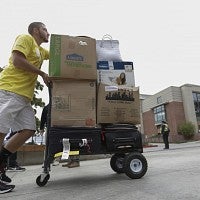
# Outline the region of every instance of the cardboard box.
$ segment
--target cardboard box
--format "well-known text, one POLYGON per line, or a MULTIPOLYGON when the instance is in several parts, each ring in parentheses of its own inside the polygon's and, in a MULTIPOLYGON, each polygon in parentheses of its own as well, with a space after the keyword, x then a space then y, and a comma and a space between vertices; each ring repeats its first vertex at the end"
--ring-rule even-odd
POLYGON ((50 48, 49 71, 49 76, 56 77, 66 78, 81 79, 86 79, 95 80, 97 79, 96 58, 96 40, 92 38, 83 36, 77 37, 66 35, 58 35, 52 34, 51 37, 50 44, 50 48))
POLYGON ((97 122, 98 124, 103 123, 128 123, 136 125, 136 124, 140 124, 140 107, 139 92, 139 88, 137 87, 114 86, 109 86, 104 84, 100 84, 98 88, 97 112, 97 122))
POLYGON ((81 80, 69 79, 65 80, 59 79, 61 80, 53 80, 52 96, 51 119, 51 126, 81 126, 86 127, 88 126, 92 127, 96 125, 96 81, 81 80))
POLYGON ((130 87, 135 87, 135 80, 134 73, 133 62, 124 62, 100 61, 98 62, 97 63, 97 77, 98 83, 101 83, 109 85, 122 85, 130 87))

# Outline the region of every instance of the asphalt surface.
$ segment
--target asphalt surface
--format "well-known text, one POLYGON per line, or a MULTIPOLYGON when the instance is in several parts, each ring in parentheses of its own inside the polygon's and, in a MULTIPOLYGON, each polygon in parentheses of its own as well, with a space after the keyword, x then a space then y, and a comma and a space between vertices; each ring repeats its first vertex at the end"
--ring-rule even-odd
MULTIPOLYGON (((139 197, 140 200, 147 199, 145 200, 169 199, 169 197, 163 197, 162 191, 156 191, 153 187, 161 181, 168 180, 174 181, 173 177, 166 175, 170 173, 170 166, 163 165, 168 162, 170 157, 174 155, 181 158, 169 162, 172 167, 177 161, 177 166, 183 166, 187 167, 187 163, 195 171, 189 173, 193 175, 193 180, 188 181, 188 185, 193 182, 198 189, 198 191, 193 185, 193 189, 190 189, 193 198, 185 197, 187 198, 180 197, 181 200, 185 199, 198 200, 200 199, 199 189, 198 182, 199 184, 200 173, 196 172, 197 168, 197 163, 194 162, 195 166, 191 165, 192 156, 189 155, 190 149, 193 156, 196 151, 200 152, 200 141, 191 142, 178 144, 170 144, 170 150, 163 150, 164 144, 153 144, 156 146, 144 148, 144 154, 148 161, 150 166, 145 176, 135 182, 124 175, 117 175, 110 169, 109 158, 81 161, 80 167, 70 169, 62 166, 62 163, 58 166, 52 166, 50 173, 50 178, 47 184, 40 188, 36 183, 36 179, 42 172, 42 165, 25 166, 27 171, 21 172, 7 172, 7 175, 12 178, 13 182, 17 187, 11 192, 4 194, 0 194, 0 199, 28 200, 39 199, 45 200, 46 199, 52 200, 57 199, 68 199, 72 200, 85 199, 89 199, 94 200, 99 199, 134 199, 134 196, 128 196, 128 191, 132 190, 130 184, 138 183, 134 187, 135 197, 139 197), (151 195, 147 197, 144 190, 140 188, 144 186, 147 187, 151 187, 151 195), (156 197, 155 192, 161 192, 162 198, 156 197), (182 165, 182 162, 187 158, 189 161, 182 165), (162 180, 159 179, 159 174, 163 174, 162 180), (120 193, 116 197, 116 192, 120 193), (119 190, 123 188, 121 192, 119 190), (144 183, 140 181, 145 181, 144 183), (121 197, 122 194, 124 198, 121 197), (159 172, 157 168, 159 168, 159 172)), ((168 188, 166 195, 168 195, 168 192, 174 190, 174 186, 168 188)), ((179 199, 176 195, 172 200, 179 199)), ((185 192, 187 189, 187 185, 185 186, 185 192)), ((180 173, 176 169, 175 172, 180 173)), ((179 179, 175 177, 175 181, 179 179)), ((185 171, 185 168, 181 169, 185 171)), ((180 176, 176 176, 180 179, 180 176)))

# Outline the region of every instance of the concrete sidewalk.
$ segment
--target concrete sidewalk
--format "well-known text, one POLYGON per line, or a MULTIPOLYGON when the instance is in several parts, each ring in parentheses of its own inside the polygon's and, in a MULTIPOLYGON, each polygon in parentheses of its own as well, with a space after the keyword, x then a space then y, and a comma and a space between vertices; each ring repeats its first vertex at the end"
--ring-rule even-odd
MULTIPOLYGON (((200 147, 200 141, 191 141, 193 142, 177 143, 170 143, 169 145, 169 149, 171 150, 176 149, 187 148, 196 147, 200 147)), ((149 144, 153 146, 151 147, 152 146, 144 148, 144 153, 146 152, 159 151, 163 150, 164 151, 168 151, 163 149, 164 147, 164 143, 151 143, 149 144)))

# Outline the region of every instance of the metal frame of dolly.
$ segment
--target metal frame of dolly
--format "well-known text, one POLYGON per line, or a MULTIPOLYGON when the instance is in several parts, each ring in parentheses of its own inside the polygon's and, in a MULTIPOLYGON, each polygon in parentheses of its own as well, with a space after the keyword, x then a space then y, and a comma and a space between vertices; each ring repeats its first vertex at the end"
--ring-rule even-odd
MULTIPOLYGON (((110 166, 114 172, 119 173, 117 174, 125 173, 129 178, 134 179, 138 179, 142 177, 146 174, 148 168, 148 164, 146 159, 143 155, 143 150, 142 143, 141 134, 135 126, 135 131, 137 134, 137 138, 131 137, 123 137, 107 138, 110 140, 112 148, 110 151, 108 148, 109 145, 106 146, 104 143, 103 149, 100 153, 107 154, 105 153, 112 154, 110 161, 110 166), (140 146, 135 144, 139 142, 136 140, 139 140, 140 146)), ((47 125, 46 144, 44 162, 43 171, 36 179, 37 185, 41 187, 46 185, 50 177, 51 164, 54 158, 54 154, 51 153, 49 149, 50 140, 49 136, 50 132, 50 124, 51 118, 50 114, 51 112, 52 96, 51 85, 49 88, 49 105, 47 121, 47 125)), ((84 145, 82 139, 86 138, 76 139, 78 138, 74 138, 69 140, 70 144, 74 144, 77 148, 82 147, 86 144, 94 142, 94 141, 86 139, 86 142, 84 145)), ((101 129, 101 134, 106 132, 108 129, 109 131, 114 130, 109 126, 103 125, 101 129)), ((124 125, 122 123, 119 127, 115 127, 115 130, 117 130, 117 134, 122 130, 124 125)), ((123 130, 128 131, 134 125, 128 125, 128 128, 123 130)), ((107 134, 102 136, 105 137, 109 134, 107 134)), ((109 133, 112 135, 112 132, 109 133)))

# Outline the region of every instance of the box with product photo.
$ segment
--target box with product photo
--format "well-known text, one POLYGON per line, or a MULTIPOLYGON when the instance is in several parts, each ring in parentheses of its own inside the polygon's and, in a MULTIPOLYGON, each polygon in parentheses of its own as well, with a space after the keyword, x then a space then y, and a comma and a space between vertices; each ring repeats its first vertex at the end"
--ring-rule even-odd
POLYGON ((98 87, 97 108, 97 122, 98 124, 105 123, 128 123, 136 125, 136 124, 140 124, 140 105, 139 92, 139 88, 137 87, 115 86, 111 86, 100 83, 98 87))
POLYGON ((51 118, 51 127, 60 126, 73 126, 94 127, 96 124, 96 82, 94 81, 83 80, 67 79, 56 79, 52 81, 52 95, 51 118))
POLYGON ((102 61, 98 61, 97 64, 97 77, 98 83, 101 83, 109 85, 122 85, 130 87, 134 87, 135 86, 135 82, 134 71, 133 62, 124 62, 102 61))
POLYGON ((97 76, 96 61, 96 40, 92 38, 85 36, 78 36, 60 35, 52 34, 50 41, 50 47, 49 70, 49 76, 54 77, 66 78, 83 79, 96 80, 97 76))

